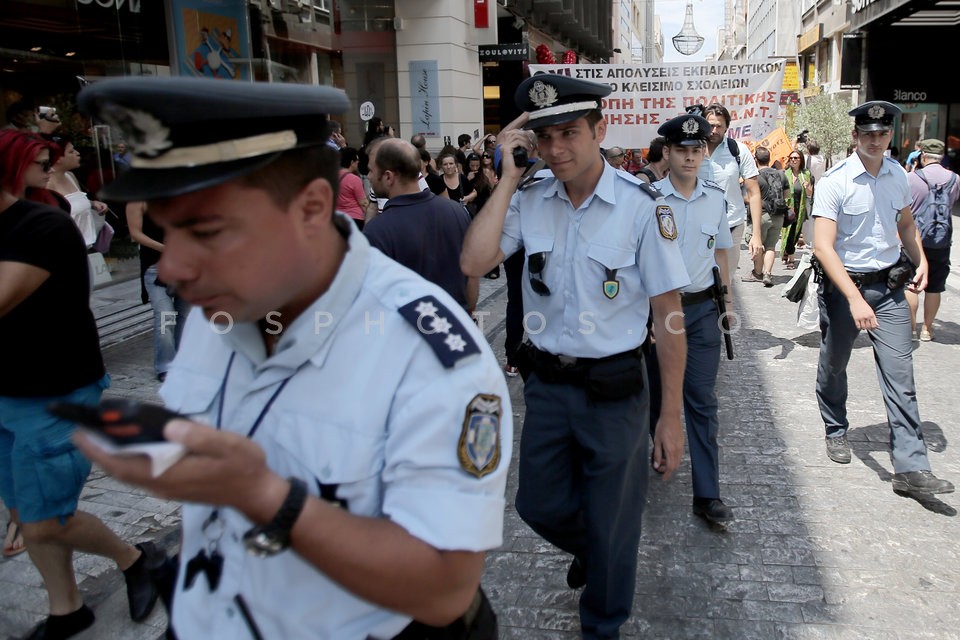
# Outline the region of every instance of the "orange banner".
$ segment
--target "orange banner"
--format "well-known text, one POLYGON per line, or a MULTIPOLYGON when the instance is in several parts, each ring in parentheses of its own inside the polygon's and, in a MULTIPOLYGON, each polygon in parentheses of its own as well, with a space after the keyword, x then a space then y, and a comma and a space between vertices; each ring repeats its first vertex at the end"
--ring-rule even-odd
POLYGON ((778 159, 784 169, 786 166, 786 160, 793 148, 790 140, 783 128, 777 128, 760 141, 759 145, 768 148, 771 158, 771 167, 778 159))

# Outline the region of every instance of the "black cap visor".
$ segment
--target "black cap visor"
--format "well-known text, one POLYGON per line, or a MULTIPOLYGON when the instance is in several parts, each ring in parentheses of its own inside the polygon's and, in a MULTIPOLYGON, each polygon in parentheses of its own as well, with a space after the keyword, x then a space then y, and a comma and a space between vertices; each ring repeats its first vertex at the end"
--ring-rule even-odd
POLYGON ((253 172, 267 165, 281 154, 277 152, 250 158, 208 165, 159 169, 133 168, 122 174, 115 180, 101 189, 99 195, 106 200, 127 201, 153 200, 177 196, 212 187, 253 172))

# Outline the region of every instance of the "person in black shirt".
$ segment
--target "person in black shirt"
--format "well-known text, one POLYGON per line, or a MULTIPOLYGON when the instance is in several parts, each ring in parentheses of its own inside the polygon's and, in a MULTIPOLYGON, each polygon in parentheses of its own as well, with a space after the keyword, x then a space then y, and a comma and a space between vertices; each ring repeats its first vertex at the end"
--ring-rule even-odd
POLYGON ((67 638, 92 625, 95 615, 84 603, 73 574, 72 557, 74 549, 111 558, 125 574, 131 617, 141 622, 151 611, 158 595, 146 571, 161 554, 149 542, 135 547, 123 541, 96 516, 77 510, 80 493, 91 466, 70 440, 75 425, 47 414, 46 405, 57 400, 94 405, 109 383, 101 356, 95 320, 89 306, 90 285, 86 247, 78 229, 64 211, 18 198, 28 185, 42 183, 40 173, 49 173, 57 146, 38 137, 6 129, 0 133, 0 352, 4 355, 0 375, 0 496, 9 509, 17 511, 29 555, 41 574, 49 597, 50 616, 36 628, 29 638, 67 638))

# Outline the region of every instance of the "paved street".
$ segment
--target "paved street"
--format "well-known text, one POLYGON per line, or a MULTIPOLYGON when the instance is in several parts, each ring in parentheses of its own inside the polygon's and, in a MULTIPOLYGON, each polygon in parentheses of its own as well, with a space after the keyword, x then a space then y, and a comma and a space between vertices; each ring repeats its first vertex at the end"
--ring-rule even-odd
MULTIPOLYGON (((721 364, 721 482, 725 500, 736 509, 737 521, 725 530, 712 530, 691 514, 690 469, 686 462, 670 483, 652 480, 644 522, 634 614, 623 629, 625 639, 733 638, 868 639, 960 638, 956 609, 960 563, 956 516, 960 493, 920 501, 892 493, 886 421, 867 338, 861 335, 851 363, 849 411, 854 458, 851 465, 839 466, 826 459, 814 387, 819 334, 796 327, 797 306, 779 297, 779 289, 737 282, 735 291, 744 326, 735 338, 738 359, 721 364)), ((504 547, 488 555, 484 585, 499 615, 502 639, 571 640, 578 637, 577 593, 566 588, 564 580, 569 558, 542 541, 520 521, 511 505, 516 489, 516 461, 509 482, 504 547)), ((955 426, 955 376, 960 369, 960 272, 952 274, 936 328, 937 342, 919 343, 915 355, 919 403, 934 473, 960 484, 960 453, 955 426)), ((155 539, 171 549, 176 543, 177 507, 118 484, 95 470, 83 495, 81 508, 95 513, 129 540, 155 539)), ((86 600, 97 611, 97 624, 80 638, 158 638, 165 622, 159 610, 143 626, 129 622, 120 573, 108 561, 79 554, 75 563, 86 600)), ((20 637, 45 615, 46 601, 39 577, 25 554, 0 563, 0 637, 20 637)), ((104 352, 114 381, 108 395, 155 399, 150 336, 145 334, 108 347, 104 352)), ((502 355, 505 279, 482 281, 484 329, 498 353, 502 355)), ((519 377, 510 381, 518 439, 524 413, 519 377)), ((791 275, 778 266, 774 273, 779 285, 791 275)))

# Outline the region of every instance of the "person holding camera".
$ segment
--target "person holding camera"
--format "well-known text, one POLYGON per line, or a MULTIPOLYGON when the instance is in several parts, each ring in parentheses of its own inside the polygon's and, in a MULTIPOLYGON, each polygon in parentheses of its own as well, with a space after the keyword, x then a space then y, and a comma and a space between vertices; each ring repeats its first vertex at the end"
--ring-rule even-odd
POLYGON ((869 101, 849 111, 856 121, 852 136, 857 145, 856 152, 827 172, 820 183, 812 214, 814 221, 814 251, 820 274, 819 301, 821 340, 816 392, 826 432, 826 449, 829 459, 844 465, 852 460, 847 435, 847 367, 855 341, 861 330, 866 330, 873 346, 881 391, 886 407, 890 431, 893 491, 915 495, 953 493, 955 485, 932 475, 921 428, 913 369, 909 309, 903 289, 919 292, 927 286, 928 266, 911 210, 911 194, 905 173, 896 162, 883 156, 891 138, 894 118, 902 109, 885 101, 869 101))

